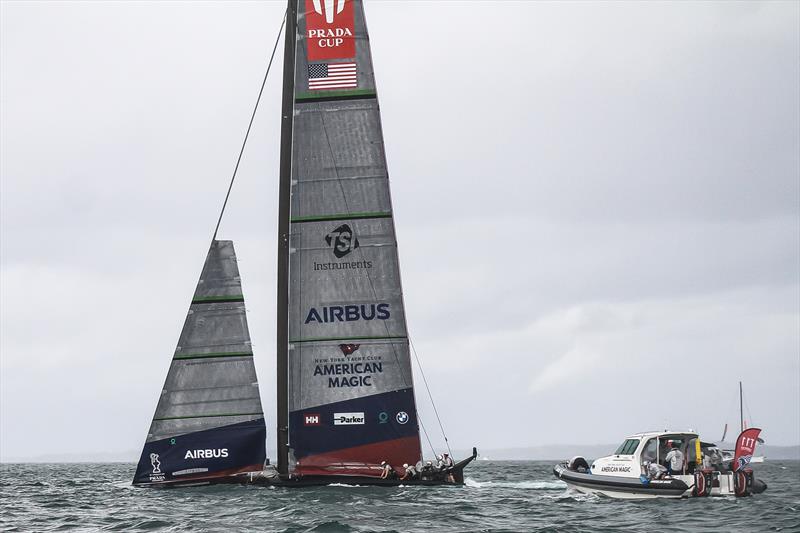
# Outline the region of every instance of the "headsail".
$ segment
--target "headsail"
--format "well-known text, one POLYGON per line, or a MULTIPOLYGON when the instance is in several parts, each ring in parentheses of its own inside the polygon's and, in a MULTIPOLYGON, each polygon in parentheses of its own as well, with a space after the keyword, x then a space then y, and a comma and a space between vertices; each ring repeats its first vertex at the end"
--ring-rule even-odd
POLYGON ((266 430, 254 364, 237 263, 232 241, 215 241, 210 248, 152 422, 134 479, 134 484, 169 483, 217 479, 243 472, 260 471, 264 463, 266 430))
POLYGON ((294 60, 289 246, 288 307, 288 414, 289 472, 306 475, 362 475, 375 473, 382 459, 394 465, 418 462, 421 453, 396 242, 382 132, 362 2, 358 0, 296 0, 296 45, 294 60))

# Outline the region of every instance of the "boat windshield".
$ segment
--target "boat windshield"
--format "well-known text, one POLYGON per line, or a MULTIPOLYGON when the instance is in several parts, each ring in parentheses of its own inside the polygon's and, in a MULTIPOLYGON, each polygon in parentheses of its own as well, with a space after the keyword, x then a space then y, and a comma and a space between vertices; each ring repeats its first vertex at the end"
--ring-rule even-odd
POLYGON ((640 439, 627 439, 616 449, 615 455, 633 455, 638 446, 640 439))

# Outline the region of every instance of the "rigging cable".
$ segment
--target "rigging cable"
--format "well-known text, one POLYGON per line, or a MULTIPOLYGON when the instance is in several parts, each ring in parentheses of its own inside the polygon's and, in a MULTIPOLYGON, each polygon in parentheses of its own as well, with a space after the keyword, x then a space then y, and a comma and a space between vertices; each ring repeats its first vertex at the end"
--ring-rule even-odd
POLYGON ((424 371, 410 335, 409 336, 409 342, 414 355, 429 397, 432 406, 435 414, 449 453, 452 458, 452 451, 450 448, 449 441, 447 437, 441 420, 430 390, 424 371))
POLYGON ((214 240, 215 242, 218 231, 234 182, 246 145, 263 92, 273 61, 288 14, 288 8, 282 20, 279 30, 269 61, 249 123, 246 132, 234 169, 230 182, 212 238, 212 244, 214 240))

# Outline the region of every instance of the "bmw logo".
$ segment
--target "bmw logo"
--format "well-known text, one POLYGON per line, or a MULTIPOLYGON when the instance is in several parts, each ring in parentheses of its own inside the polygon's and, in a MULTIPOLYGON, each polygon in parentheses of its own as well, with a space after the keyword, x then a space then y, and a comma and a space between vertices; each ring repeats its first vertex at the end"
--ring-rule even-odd
POLYGON ((397 413, 396 418, 397 422, 401 424, 405 424, 409 421, 409 416, 406 412, 402 411, 401 411, 397 413))

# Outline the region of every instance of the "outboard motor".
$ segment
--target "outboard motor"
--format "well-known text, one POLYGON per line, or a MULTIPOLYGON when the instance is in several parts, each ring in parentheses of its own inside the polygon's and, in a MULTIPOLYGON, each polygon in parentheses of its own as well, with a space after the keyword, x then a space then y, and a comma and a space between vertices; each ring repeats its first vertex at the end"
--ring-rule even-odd
POLYGON ((749 468, 744 468, 734 473, 734 492, 736 497, 741 497, 750 496, 752 493, 754 476, 753 475, 753 470, 749 468))
POLYGON ((710 495, 713 481, 713 473, 711 469, 703 469, 694 472, 694 481, 693 496, 700 497, 705 497, 710 495))
POLYGON ((568 462, 567 466, 569 470, 581 473, 590 473, 590 467, 588 463, 584 457, 580 456, 575 456, 568 462))

